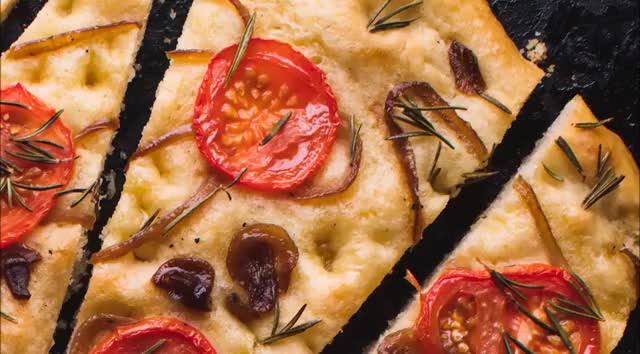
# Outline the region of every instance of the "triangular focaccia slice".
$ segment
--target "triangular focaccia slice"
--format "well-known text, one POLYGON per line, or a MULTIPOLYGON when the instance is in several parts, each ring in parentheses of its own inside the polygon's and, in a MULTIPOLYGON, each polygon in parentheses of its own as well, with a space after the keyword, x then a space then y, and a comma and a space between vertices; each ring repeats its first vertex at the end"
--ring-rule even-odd
MULTIPOLYGON (((434 283, 445 271, 458 268, 482 270, 482 262, 496 269, 515 264, 543 263, 572 270, 586 282, 602 312, 605 321, 599 323, 601 338, 601 353, 610 353, 621 338, 630 312, 636 304, 638 280, 634 264, 638 256, 639 218, 638 166, 620 138, 603 126, 592 128, 576 128, 577 123, 593 124, 598 122, 581 97, 577 96, 569 103, 518 171, 516 177, 506 185, 501 194, 424 287, 424 292, 429 291, 434 283), (610 166, 613 176, 626 176, 618 188, 605 195, 586 210, 583 201, 596 182, 596 175, 599 164, 603 174, 610 166), (535 218, 521 195, 526 182, 530 185, 550 226, 551 234, 547 231, 543 220, 535 218), (586 178, 582 177, 555 141, 561 137, 566 141, 578 160, 586 178), (601 146, 601 161, 609 154, 608 162, 598 164, 598 147, 601 146)), ((413 327, 420 310, 420 304, 416 298, 393 323, 385 335, 404 329, 413 327)))
MULTIPOLYGON (((358 2, 337 1, 307 2, 273 1, 243 1, 250 13, 258 13, 254 37, 276 39, 290 44, 324 71, 336 97, 342 122, 329 160, 312 181, 324 186, 339 185, 343 177, 341 172, 348 163, 350 147, 348 120, 352 116, 361 124, 362 158, 359 173, 347 191, 332 196, 303 201, 280 195, 275 196, 235 185, 231 202, 221 194, 207 201, 163 237, 126 254, 95 265, 89 289, 77 319, 78 325, 98 314, 107 313, 139 319, 162 315, 178 317, 201 331, 219 352, 239 353, 268 352, 319 352, 338 332, 414 240, 416 204, 404 166, 392 142, 385 140, 390 134, 384 120, 384 101, 389 91, 401 81, 427 80, 447 102, 468 107, 461 114, 470 122, 486 147, 498 142, 514 118, 478 97, 463 95, 456 90, 448 59, 448 47, 454 37, 475 49, 491 93, 516 113, 540 78, 542 72, 522 58, 492 14, 485 1, 477 0, 454 6, 445 0, 425 2, 417 11, 423 16, 410 26, 396 31, 368 33, 367 22, 383 1, 358 2), (307 303, 299 324, 316 319, 323 321, 305 332, 268 345, 259 341, 269 336, 274 318, 273 311, 253 321, 240 321, 224 305, 231 292, 244 293, 227 272, 227 252, 232 238, 246 225, 268 223, 284 227, 297 247, 299 258, 287 291, 279 295, 281 326, 307 303), (212 312, 200 312, 177 302, 150 281, 153 274, 169 259, 188 256, 206 259, 215 271, 212 312)), ((245 26, 231 0, 195 0, 178 44, 178 51, 168 54, 173 61, 159 88, 150 120, 144 131, 138 153, 130 161, 123 193, 115 212, 104 231, 104 251, 132 236, 158 209, 162 218, 195 194, 212 171, 190 134, 167 140, 167 135, 188 131, 193 115, 193 103, 212 55, 237 42, 245 26), (147 150, 161 140, 162 144, 147 150)), ((432 122, 443 131, 450 131, 450 139, 460 145, 456 155, 443 149, 440 165, 443 184, 456 185, 462 172, 473 172, 483 162, 474 160, 461 166, 455 161, 470 160, 461 139, 441 121, 432 122)), ((438 143, 433 137, 424 137, 424 150, 415 149, 421 175, 427 173, 438 143)), ((450 194, 424 193, 423 204, 433 217, 443 208, 450 194)))
MULTIPOLYGON (((78 158, 74 163, 73 174, 65 189, 86 188, 92 185, 99 177, 114 134, 118 126, 121 104, 128 83, 134 74, 133 63, 142 38, 151 0, 128 0, 115 2, 77 1, 49 1, 13 47, 3 54, 1 64, 2 90, 18 82, 52 108, 65 110, 60 119, 73 134, 75 150, 78 158), (107 2, 111 11, 103 12, 107 2), (102 12, 97 18, 93 15, 102 12)), ((81 194, 73 193, 59 198, 47 217, 29 234, 23 237, 20 242, 38 251, 43 259, 31 265, 31 276, 28 288, 32 297, 27 300, 15 300, 8 288, 5 280, 1 281, 1 312, 15 318, 15 324, 3 317, 0 346, 2 353, 44 353, 50 348, 57 318, 68 286, 72 280, 74 264, 82 258, 86 231, 92 227, 95 219, 95 203, 91 194, 75 207, 70 208, 70 204, 79 198, 81 194)))
POLYGON ((15 6, 17 2, 17 0, 1 0, 0 3, 0 23, 4 21, 8 16, 11 11, 15 6))

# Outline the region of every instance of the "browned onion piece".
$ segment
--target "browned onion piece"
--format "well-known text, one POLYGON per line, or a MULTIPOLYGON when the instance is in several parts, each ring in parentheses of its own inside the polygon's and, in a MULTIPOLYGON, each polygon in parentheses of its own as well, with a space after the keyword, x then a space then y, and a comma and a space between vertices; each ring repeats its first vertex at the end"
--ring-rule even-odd
POLYGON ((551 265, 558 266, 566 269, 570 269, 568 264, 557 242, 547 219, 543 211, 540 203, 532 187, 522 176, 518 175, 513 182, 513 188, 518 194, 527 207, 536 224, 536 227, 539 232, 541 240, 545 246, 549 256, 551 265))
POLYGON ((16 244, 1 250, 2 266, 2 270, 6 283, 14 298, 23 300, 31 298, 31 294, 28 289, 31 270, 31 264, 40 261, 42 258, 39 252, 23 244, 16 244))
POLYGON ((362 151, 362 141, 359 135, 356 139, 355 152, 353 160, 350 164, 348 169, 346 169, 343 177, 339 183, 335 185, 327 187, 323 187, 315 185, 312 183, 306 183, 300 186, 290 193, 290 195, 293 199, 302 200, 307 200, 317 198, 325 197, 341 193, 348 189, 357 177, 361 163, 362 151))
POLYGON ((175 258, 168 261, 161 265, 152 278, 153 284, 162 289, 166 290, 171 298, 182 303, 187 306, 198 310, 211 311, 212 306, 211 293, 215 276, 214 270, 210 263, 203 259, 192 257, 187 257, 183 258, 175 258))
POLYGON ((486 91, 486 84, 480 71, 477 58, 471 50, 459 42, 454 40, 451 44, 449 50, 449 61, 455 78, 455 82, 458 89, 465 94, 474 95, 486 91))
POLYGON ((79 41, 91 38, 97 34, 110 33, 117 33, 127 31, 135 28, 139 29, 142 27, 138 22, 130 21, 123 21, 121 22, 106 25, 83 28, 68 32, 58 34, 44 38, 17 44, 9 49, 7 55, 10 58, 18 58, 36 55, 41 53, 58 49, 79 41))
POLYGON ((139 147, 136 152, 132 156, 132 158, 137 158, 143 156, 173 140, 184 137, 192 135, 192 128, 190 124, 186 124, 174 129, 163 135, 159 137, 154 139, 147 143, 139 147))
POLYGON ((279 226, 270 224, 254 224, 244 228, 235 235, 230 244, 227 256, 227 269, 232 279, 247 291, 249 305, 252 310, 260 314, 269 312, 275 305, 278 294, 288 290, 291 272, 298 262, 298 250, 295 244, 286 231, 279 226))
POLYGON ((208 63, 212 57, 216 54, 216 52, 207 50, 189 49, 177 49, 172 51, 168 51, 166 54, 169 59, 174 60, 199 61, 203 61, 208 63))
POLYGON ((231 3, 237 10, 239 14, 242 18, 245 25, 247 24, 251 16, 248 9, 239 1, 241 0, 229 0, 231 3))
POLYGON ((419 354, 416 338, 415 337, 413 328, 408 328, 391 333, 384 337, 377 350, 377 354, 419 354))
POLYGON ((95 132, 106 129, 118 129, 118 122, 114 120, 101 120, 83 129, 78 133, 73 136, 74 140, 78 140, 87 136, 95 132))
POLYGON ((218 179, 217 174, 210 174, 206 181, 201 185, 193 196, 167 214, 159 218, 148 227, 137 232, 129 238, 121 242, 106 248, 94 254, 91 258, 90 263, 97 263, 113 259, 118 258, 139 247, 143 244, 147 242, 161 237, 163 229, 186 210, 193 206, 203 198, 218 189, 221 183, 218 179))
POLYGON ((137 321, 134 319, 117 315, 100 313, 90 317, 77 327, 70 341, 68 354, 85 354, 89 353, 104 335, 113 331, 116 327, 131 324, 137 321))

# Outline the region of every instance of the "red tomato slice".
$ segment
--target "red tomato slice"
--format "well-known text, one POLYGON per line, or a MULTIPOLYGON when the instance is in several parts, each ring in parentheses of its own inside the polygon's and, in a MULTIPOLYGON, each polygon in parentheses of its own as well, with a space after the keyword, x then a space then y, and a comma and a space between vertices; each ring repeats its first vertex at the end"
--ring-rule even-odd
MULTIPOLYGON (((537 353, 570 353, 558 336, 551 336, 519 310, 491 278, 487 271, 475 271, 459 269, 447 272, 439 278, 429 290, 421 295, 421 310, 415 325, 415 333, 421 353, 429 354, 460 353, 491 353, 500 354, 506 352, 502 338, 502 331, 509 333, 533 351, 537 353)), ((578 283, 573 277, 562 269, 540 264, 510 267, 499 271, 507 278, 521 283, 542 286, 542 288, 517 288, 528 300, 519 300, 532 314, 546 323, 551 324, 542 307, 549 301, 561 298, 586 306, 578 293, 568 282, 578 283)), ((595 354, 600 352, 600 335, 598 321, 560 311, 553 311, 554 314, 563 326, 578 354, 595 354)), ((511 342, 512 353, 524 353, 511 342)))
POLYGON ((199 149, 211 165, 229 177, 234 177, 247 168, 239 183, 263 191, 281 191, 290 190, 301 184, 319 169, 329 154, 335 140, 340 121, 336 101, 323 72, 300 53, 287 44, 272 40, 252 39, 235 74, 225 89, 224 82, 236 51, 237 44, 222 50, 211 60, 196 99, 193 122, 196 139, 199 149), (260 144, 280 119, 289 113, 291 117, 270 141, 264 145, 260 144))
POLYGON ((128 325, 118 327, 109 335, 100 341, 89 354, 139 354, 154 346, 158 346, 153 354, 217 354, 214 349, 203 334, 196 329, 185 323, 174 318, 160 317, 147 319, 128 325))
POLYGON ((38 129, 54 115, 55 111, 28 91, 20 84, 15 84, 0 91, 0 98, 3 102, 0 106, 0 168, 1 187, 0 200, 0 249, 19 241, 21 237, 28 233, 43 219, 54 204, 55 193, 67 184, 72 174, 74 151, 72 135, 59 118, 45 130, 29 139, 31 147, 13 140, 23 138, 38 129), (49 154, 48 163, 38 162, 11 154, 26 156, 49 154), (6 102, 16 102, 27 106, 28 108, 16 107, 6 102), (31 211, 21 205, 21 200, 31 211), (32 188, 40 188, 46 190, 36 190, 32 188), (24 187, 31 186, 31 190, 24 187), (55 146, 46 142, 57 144, 55 146), (49 188, 56 185, 60 187, 49 188))

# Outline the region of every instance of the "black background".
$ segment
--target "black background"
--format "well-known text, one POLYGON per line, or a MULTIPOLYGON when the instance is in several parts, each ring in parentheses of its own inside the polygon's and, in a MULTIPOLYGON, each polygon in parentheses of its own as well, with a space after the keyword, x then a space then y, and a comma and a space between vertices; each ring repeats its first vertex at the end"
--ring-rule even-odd
MULTIPOLYGON (((423 241, 408 252, 332 343, 324 350, 324 354, 343 353, 360 353, 384 331, 389 320, 393 319, 413 296, 414 291, 403 279, 405 269, 410 268, 420 281, 426 279, 495 197, 566 103, 576 94, 581 94, 599 118, 616 117, 609 127, 621 136, 638 161, 640 157, 638 115, 640 91, 640 6, 636 0, 492 0, 490 5, 518 47, 522 48, 539 32, 539 38, 548 45, 548 58, 540 64, 543 68, 555 63, 555 72, 536 89, 494 155, 491 166, 502 173, 491 180, 466 188, 425 232, 423 241)), ((119 190, 124 182, 123 169, 126 162, 119 157, 122 150, 128 157, 134 151, 150 112, 157 86, 169 64, 163 52, 174 48, 190 5, 191 0, 155 0, 143 45, 136 59, 142 67, 128 87, 120 129, 114 141, 114 153, 107 158, 105 173, 115 172, 119 190), (170 16, 171 9, 178 13, 174 20, 170 16)), ((32 20, 43 4, 44 0, 21 0, 0 29, 0 50, 5 51, 32 20)), ((75 290, 63 307, 52 353, 62 353, 68 340, 71 322, 86 290, 87 275, 81 288, 75 290)), ((640 354, 640 308, 635 308, 624 336, 615 354, 640 354)), ((97 224, 91 232, 87 251, 92 252, 100 248, 99 233, 112 212, 119 197, 118 192, 114 198, 102 202, 97 224)))

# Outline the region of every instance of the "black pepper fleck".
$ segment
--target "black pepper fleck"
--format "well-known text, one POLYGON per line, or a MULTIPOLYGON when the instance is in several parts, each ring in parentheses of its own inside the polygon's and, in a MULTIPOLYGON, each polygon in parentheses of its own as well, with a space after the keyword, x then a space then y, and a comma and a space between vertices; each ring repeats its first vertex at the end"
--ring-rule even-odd
POLYGON ((194 241, 196 244, 200 242, 200 238, 198 237, 194 239, 194 241))

